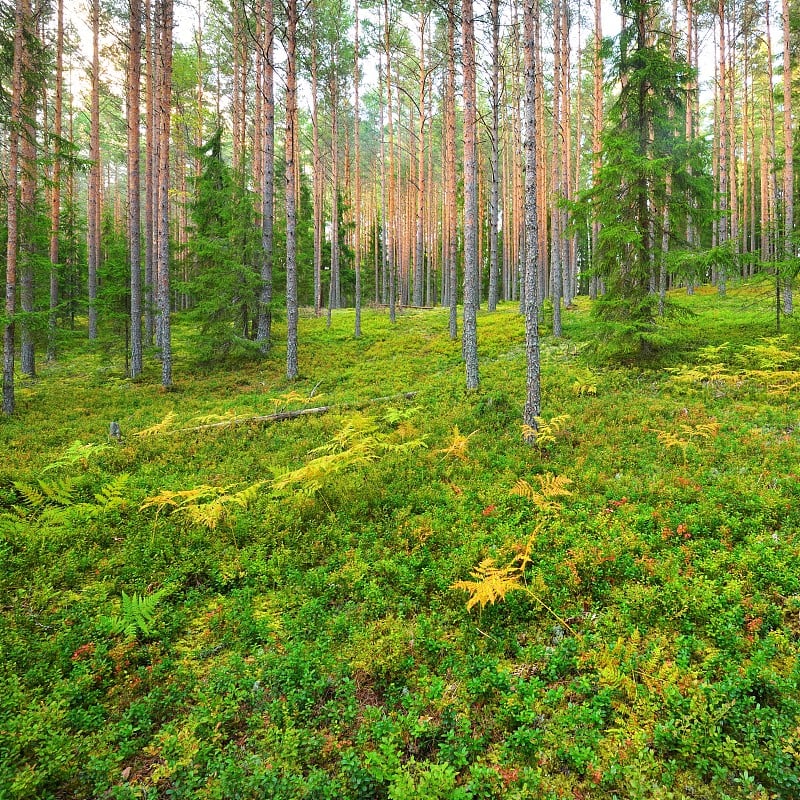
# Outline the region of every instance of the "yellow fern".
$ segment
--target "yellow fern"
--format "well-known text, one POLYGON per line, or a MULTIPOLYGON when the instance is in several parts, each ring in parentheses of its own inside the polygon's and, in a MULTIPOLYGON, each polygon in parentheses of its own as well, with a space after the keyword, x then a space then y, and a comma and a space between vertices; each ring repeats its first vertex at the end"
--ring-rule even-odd
POLYGON ((140 437, 147 437, 163 433, 172 426, 175 420, 176 416, 174 412, 170 411, 163 419, 162 421, 136 433, 133 435, 140 437))
POLYGON ((557 437, 565 433, 567 423, 570 418, 569 414, 553 416, 549 421, 539 416, 535 417, 535 426, 530 426, 526 424, 522 424, 522 432, 524 441, 532 443, 538 449, 542 449, 548 445, 555 444, 557 437))
POLYGON ((316 402, 324 395, 318 394, 312 396, 305 396, 294 390, 290 390, 289 392, 271 399, 276 413, 280 411, 285 410, 292 404, 308 405, 311 401, 316 402))
POLYGON ((511 495, 522 497, 531 501, 543 511, 561 510, 562 506, 555 498, 571 496, 572 492, 567 487, 573 482, 565 476, 557 476, 549 472, 536 477, 540 485, 540 491, 535 490, 525 479, 519 479, 510 491, 511 495))
POLYGON ((230 492, 235 486, 221 487, 202 485, 193 489, 175 491, 163 490, 158 494, 145 499, 139 509, 155 508, 157 513, 169 509, 184 516, 193 524, 212 530, 216 529, 220 523, 231 518, 234 509, 247 507, 258 495, 259 491, 265 482, 260 481, 237 492, 230 492))
POLYGON ((520 547, 517 553, 507 565, 498 567, 495 560, 490 557, 485 558, 471 572, 472 580, 455 581, 450 587, 453 589, 466 591, 469 595, 466 605, 467 611, 478 605, 481 611, 487 606, 504 600, 507 594, 513 591, 523 591, 540 605, 570 633, 577 635, 575 630, 542 599, 541 594, 546 587, 540 577, 534 583, 535 590, 525 581, 525 571, 532 562, 531 550, 538 527, 524 547, 520 547))
POLYGON ((450 443, 447 447, 436 450, 435 453, 442 454, 444 458, 451 457, 464 461, 468 460, 467 455, 467 451, 470 438, 478 432, 474 431, 467 435, 462 434, 457 426, 454 426, 452 433, 452 438, 450 443))
POLYGON ((529 500, 533 500, 535 493, 535 491, 531 485, 524 479, 518 479, 510 491, 509 494, 513 496, 519 496, 529 500))
POLYGON ((322 489, 327 479, 336 474, 352 468, 363 467, 390 453, 401 453, 427 446, 422 438, 402 440, 403 431, 399 430, 389 434, 383 433, 378 430, 375 420, 361 415, 355 415, 326 443, 311 450, 308 455, 316 456, 302 466, 278 476, 273 480, 273 488, 276 492, 297 491, 309 497, 313 496, 322 489))
POLYGON ((469 596, 466 606, 470 611, 475 605, 479 605, 481 609, 498 601, 503 600, 509 592, 526 588, 521 582, 522 574, 515 560, 503 567, 497 567, 494 559, 489 557, 484 559, 471 573, 474 580, 458 581, 452 584, 452 588, 467 591, 469 596))

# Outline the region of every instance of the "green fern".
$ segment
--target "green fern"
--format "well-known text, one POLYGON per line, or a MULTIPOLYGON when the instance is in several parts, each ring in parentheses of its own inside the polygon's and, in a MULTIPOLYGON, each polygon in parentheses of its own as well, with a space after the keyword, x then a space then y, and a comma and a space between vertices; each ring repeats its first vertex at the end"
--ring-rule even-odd
POLYGON ((81 443, 78 439, 69 445, 59 457, 41 470, 42 473, 73 465, 79 462, 84 466, 97 455, 110 449, 110 445, 106 444, 81 443))
POLYGON ((72 506, 75 502, 73 494, 73 485, 71 480, 67 479, 51 482, 38 479, 33 483, 14 482, 13 486, 19 498, 17 510, 26 516, 39 516, 47 507, 55 507, 64 508, 72 506))
POLYGON ((94 496, 97 503, 104 510, 112 508, 121 508, 126 505, 127 499, 124 495, 124 491, 130 479, 130 475, 126 473, 122 473, 103 486, 94 496))
POLYGON ((120 606, 120 613, 102 618, 112 634, 123 635, 131 640, 139 635, 149 636, 153 633, 152 626, 154 621, 156 607, 164 595, 164 591, 162 590, 146 596, 135 593, 130 595, 123 591, 121 595, 120 606))

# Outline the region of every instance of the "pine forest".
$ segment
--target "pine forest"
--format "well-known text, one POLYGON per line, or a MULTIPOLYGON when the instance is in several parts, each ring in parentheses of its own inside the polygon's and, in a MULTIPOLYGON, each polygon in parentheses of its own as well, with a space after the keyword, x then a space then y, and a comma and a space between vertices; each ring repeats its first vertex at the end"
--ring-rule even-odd
POLYGON ((4 254, 2 411, 0 415, 0 799, 549 800, 791 800, 800 796, 800 321, 794 309, 800 263, 794 160, 800 99, 800 0, 125 0, 0 0, 0 254, 4 254))

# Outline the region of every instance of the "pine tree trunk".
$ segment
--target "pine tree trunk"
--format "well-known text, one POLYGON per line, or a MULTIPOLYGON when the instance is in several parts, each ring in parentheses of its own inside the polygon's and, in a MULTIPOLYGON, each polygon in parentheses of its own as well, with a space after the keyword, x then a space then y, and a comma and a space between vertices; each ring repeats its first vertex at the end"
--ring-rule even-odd
POLYGON ((172 360, 170 315, 171 307, 170 280, 169 199, 170 174, 169 169, 172 75, 173 0, 159 0, 160 9, 159 20, 159 46, 158 51, 160 66, 159 72, 158 117, 159 124, 158 137, 158 229, 157 252, 159 325, 162 368, 162 387, 167 388, 172 387, 172 360))
POLYGON ((385 44, 389 139, 388 148, 388 209, 387 240, 388 262, 388 287, 390 322, 394 323, 396 319, 396 245, 397 228, 395 216, 395 170, 394 147, 393 103, 392 94, 392 71, 389 11, 388 0, 384 0, 384 32, 385 44))
POLYGON ((266 354, 269 350, 271 343, 273 272, 274 183, 274 120, 275 114, 274 97, 274 16, 272 0, 264 0, 262 40, 263 67, 261 80, 263 93, 262 108, 264 123, 261 138, 262 199, 261 210, 261 260, 259 304, 257 335, 261 353, 266 354))
MULTIPOLYGON (((783 46, 783 108, 784 154, 783 188, 784 202, 784 237, 783 258, 785 262, 792 262, 794 258, 793 230, 794 226, 794 196, 792 97, 791 44, 791 31, 789 0, 782 0, 783 46)), ((783 289, 783 310, 786 315, 794 313, 791 270, 784 276, 783 289)))
POLYGON ((463 349, 466 371, 466 389, 477 389, 479 384, 477 338, 478 269, 477 258, 477 140, 475 49, 473 8, 472 0, 462 0, 462 30, 464 121, 464 274, 463 349))
POLYGON ((100 11, 99 0, 92 0, 91 13, 93 44, 90 113, 90 158, 92 162, 89 179, 88 212, 88 334, 90 341, 97 338, 97 272, 99 264, 100 234, 98 223, 99 198, 101 179, 99 117, 99 21, 100 11))
POLYGON ((456 211, 457 207, 456 188, 456 158, 455 135, 456 120, 455 75, 455 15, 454 0, 448 0, 447 14, 448 36, 448 45, 445 107, 446 143, 446 171, 447 215, 448 262, 446 270, 448 285, 449 315, 449 331, 451 340, 456 340, 458 336, 457 323, 457 226, 456 211))
MULTIPOLYGON (((19 143, 20 173, 20 233, 19 254, 21 271, 20 280, 21 311, 26 315, 34 313, 34 266, 35 256, 34 231, 36 215, 37 142, 35 129, 36 111, 36 94, 29 84, 28 74, 33 68, 31 56, 27 50, 23 57, 23 81, 26 85, 23 92, 21 116, 21 134, 19 143)), ((21 327, 21 350, 20 367, 23 374, 31 377, 35 376, 35 352, 33 327, 28 317, 23 316, 21 327)), ((32 42, 38 35, 29 0, 24 0, 24 13, 26 21, 26 39, 32 42)))
POLYGON ((360 127, 359 68, 359 2, 355 0, 355 31, 353 81, 354 85, 354 182, 354 249, 355 291, 355 311, 354 338, 361 338, 361 304, 362 300, 361 269, 361 222, 362 218, 361 197, 360 127))
POLYGON ((287 39, 286 44, 287 54, 286 77, 286 137, 285 141, 286 175, 286 192, 285 199, 286 221, 286 294, 287 316, 287 379, 292 380, 298 378, 298 300, 296 242, 297 211, 296 207, 295 152, 297 113, 296 55, 296 34, 298 18, 297 0, 287 0, 287 39))
POLYGON ((316 41, 315 18, 312 18, 311 55, 312 132, 313 164, 313 206, 314 228, 314 303, 315 315, 319 316, 321 312, 322 294, 322 248, 324 196, 323 192, 324 180, 319 141, 318 77, 317 45, 316 41))
POLYGON ((19 135, 23 106, 22 100, 24 89, 23 69, 25 58, 25 30, 30 12, 28 0, 21 0, 16 4, 12 76, 11 109, 8 139, 7 223, 5 305, 3 383, 3 413, 10 416, 15 410, 14 374, 15 352, 15 328, 17 273, 19 238, 19 200, 17 190, 19 171, 19 135))
POLYGON ((498 241, 499 193, 499 129, 500 93, 499 81, 500 61, 499 43, 500 35, 500 19, 499 0, 490 0, 490 17, 492 33, 491 113, 492 113, 490 166, 491 172, 491 179, 489 221, 489 272, 488 311, 495 311, 497 306, 499 278, 498 241))
POLYGON ((526 397, 523 412, 523 423, 535 430, 537 426, 537 418, 540 414, 540 362, 538 328, 538 307, 537 288, 538 284, 537 163, 536 109, 537 81, 536 58, 537 53, 535 28, 539 5, 537 0, 524 0, 523 18, 524 22, 525 86, 525 210, 526 252, 524 285, 525 305, 526 361, 526 397))
POLYGON ((339 230, 339 158, 338 99, 338 79, 336 75, 337 66, 334 55, 329 91, 329 96, 331 115, 331 249, 331 262, 328 305, 328 327, 331 323, 331 310, 340 308, 340 253, 339 230))
POLYGON ((52 186, 50 202, 50 244, 49 248, 50 268, 48 337, 47 344, 47 361, 52 362, 56 356, 57 334, 57 308, 59 300, 59 238, 61 203, 61 148, 63 105, 63 53, 64 45, 63 0, 57 0, 56 56, 55 65, 55 91, 53 132, 54 136, 52 186))
POLYGON ((155 58, 153 14, 151 0, 145 0, 145 38, 146 60, 145 101, 145 251, 145 282, 144 291, 145 333, 144 338, 147 345, 152 346, 154 342, 155 327, 154 264, 155 266, 156 194, 155 176, 156 168, 157 130, 155 112, 155 58))
POLYGON ((128 236, 130 279, 131 356, 130 367, 130 378, 139 378, 143 368, 142 327, 141 253, 140 176, 140 88, 141 66, 141 0, 130 0, 127 94, 127 158, 128 180, 128 236))
POLYGON ((425 110, 426 80, 427 75, 425 64, 425 28, 427 20, 427 13, 420 13, 420 30, 419 72, 420 81, 419 90, 419 123, 417 145, 416 204, 413 305, 421 307, 423 300, 424 242, 424 194, 425 190, 424 169, 424 136, 426 120, 425 110))
MULTIPOLYGON (((725 0, 718 0, 717 12, 719 23, 719 116, 718 122, 719 138, 718 171, 719 181, 718 185, 719 195, 719 216, 717 242, 718 246, 724 246, 729 238, 728 187, 728 141, 727 62, 725 33, 726 21, 725 0)), ((726 292, 726 272, 724 262, 718 266, 717 283, 719 295, 724 296, 726 292)))

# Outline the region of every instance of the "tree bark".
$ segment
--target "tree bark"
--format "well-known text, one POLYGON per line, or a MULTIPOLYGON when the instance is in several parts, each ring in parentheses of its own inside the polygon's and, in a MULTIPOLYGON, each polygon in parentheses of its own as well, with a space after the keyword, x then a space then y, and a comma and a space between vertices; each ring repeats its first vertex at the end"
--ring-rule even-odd
POLYGON ((537 54, 535 30, 538 7, 538 0, 524 0, 525 102, 526 129, 525 134, 525 219, 526 241, 524 305, 525 311, 526 363, 526 397, 523 412, 523 423, 533 430, 537 428, 537 418, 540 414, 540 360, 538 330, 537 273, 538 269, 537 190, 536 114, 537 74, 535 59, 537 54))
POLYGON ((155 34, 153 22, 154 10, 150 0, 145 0, 145 37, 146 59, 145 101, 145 276, 144 297, 145 331, 144 339, 146 344, 152 346, 154 342, 155 328, 155 260, 156 232, 156 185, 155 176, 157 169, 157 127, 155 111, 155 93, 156 89, 155 72, 156 61, 155 54, 155 34))
POLYGON ((385 45, 389 140, 388 147, 388 182, 387 239, 386 243, 388 255, 388 287, 390 322, 394 323, 396 319, 396 259, 395 254, 397 229, 395 215, 395 169, 394 146, 393 104, 392 93, 392 71, 389 9, 388 0, 384 0, 384 37, 385 45))
POLYGON ((3 413, 10 416, 15 410, 14 370, 15 356, 15 326, 18 248, 19 244, 19 200, 17 190, 19 171, 19 136, 25 86, 23 75, 23 68, 25 57, 25 29, 30 13, 28 0, 20 0, 15 6, 15 23, 13 56, 11 110, 8 140, 7 229, 5 303, 3 384, 3 413))
POLYGON ((499 167, 499 151, 500 123, 499 116, 501 99, 499 82, 500 62, 499 42, 500 38, 500 17, 499 0, 490 0, 490 17, 492 32, 491 100, 492 123, 491 128, 491 151, 490 160, 491 180, 489 218, 489 274, 488 307, 489 312, 496 310, 498 299, 499 275, 498 234, 500 172, 499 167))
POLYGON ((170 175, 169 170, 172 76, 173 0, 159 0, 159 40, 158 55, 159 59, 158 130, 158 230, 157 251, 159 323, 162 369, 162 385, 165 389, 172 386, 172 360, 170 315, 171 307, 170 281, 169 200, 170 175))
POLYGON ((142 9, 141 0, 129 0, 129 32, 127 94, 127 159, 128 181, 128 236, 130 279, 131 358, 130 365, 130 377, 139 378, 143 368, 142 328, 141 247, 140 180, 140 89, 141 67, 141 19, 142 9))
POLYGON ((97 338, 97 272, 99 264, 100 238, 99 213, 101 178, 99 116, 99 21, 100 11, 99 0, 92 0, 91 13, 93 44, 90 113, 90 159, 92 163, 90 170, 88 204, 88 334, 90 341, 97 338))
POLYGON ((477 343, 477 303, 478 299, 477 206, 476 78, 473 0, 462 0, 462 27, 464 122, 464 290, 463 317, 463 350, 466 372, 466 386, 468 390, 478 388, 479 382, 477 343))
MULTIPOLYGON (((784 223, 783 260, 791 263, 794 258, 793 230, 794 226, 794 196, 792 99, 791 36, 789 0, 782 0, 783 46, 783 109, 784 155, 783 189, 784 201, 784 223)), ((784 277, 783 286, 783 310, 786 315, 792 314, 793 310, 792 278, 790 269, 784 277)))
POLYGON ((286 180, 285 208, 286 212, 286 293, 287 315, 287 363, 286 374, 289 381, 298 378, 298 301, 296 247, 296 226, 297 222, 295 168, 295 129, 297 122, 296 49, 296 34, 298 18, 297 0, 287 0, 287 35, 286 46, 287 54, 286 77, 286 136, 285 140, 286 180))
POLYGON ((50 312, 48 322, 47 360, 51 362, 56 358, 57 334, 57 308, 59 300, 59 238, 61 203, 61 149, 63 106, 63 53, 64 45, 63 0, 57 0, 56 56, 55 65, 55 90, 53 132, 55 141, 53 152, 52 188, 50 200, 50 244, 49 248, 50 268, 49 305, 50 312))
POLYGON ((361 338, 361 304, 362 300, 361 269, 361 222, 362 218, 361 199, 360 127, 359 68, 359 1, 355 0, 355 31, 353 76, 354 90, 354 206, 354 258, 355 280, 355 313, 354 338, 361 338))
POLYGON ((21 133, 19 142, 20 222, 19 254, 21 271, 20 279, 22 319, 21 330, 21 370, 23 374, 31 377, 35 376, 35 348, 33 329, 30 319, 27 315, 34 313, 34 267, 35 255, 34 232, 36 212, 37 145, 35 124, 36 116, 36 92, 32 83, 35 79, 33 74, 34 68, 28 44, 38 37, 34 16, 29 0, 24 1, 26 51, 23 55, 23 91, 20 123, 21 133))
POLYGON ((263 39, 261 47, 263 56, 262 87, 262 110, 264 121, 261 141, 262 151, 261 155, 263 180, 262 185, 261 223, 261 260, 259 305, 257 335, 261 354, 267 354, 271 344, 271 328, 272 318, 271 309, 273 286, 273 238, 274 216, 274 118, 275 114, 274 99, 274 13, 272 0, 264 0, 263 11, 263 39))

